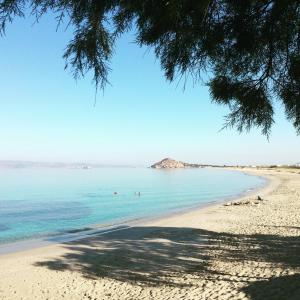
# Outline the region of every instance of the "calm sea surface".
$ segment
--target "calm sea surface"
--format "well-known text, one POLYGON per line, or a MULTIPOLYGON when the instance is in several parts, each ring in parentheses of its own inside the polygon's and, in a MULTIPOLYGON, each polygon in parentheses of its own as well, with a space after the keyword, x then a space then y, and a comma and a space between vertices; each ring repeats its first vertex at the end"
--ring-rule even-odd
POLYGON ((258 187, 265 183, 264 179, 233 171, 217 169, 196 169, 156 170, 144 168, 101 168, 97 169, 0 169, 0 244, 25 239, 49 236, 63 233, 71 230, 98 225, 108 225, 138 218, 157 216, 202 204, 206 204, 239 194, 258 187), (140 196, 135 193, 140 192, 140 196))

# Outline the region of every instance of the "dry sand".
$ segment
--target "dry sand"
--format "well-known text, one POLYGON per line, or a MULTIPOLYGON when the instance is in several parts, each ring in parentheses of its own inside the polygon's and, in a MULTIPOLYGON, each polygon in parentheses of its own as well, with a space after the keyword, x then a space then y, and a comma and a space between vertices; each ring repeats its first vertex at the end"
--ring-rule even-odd
MULTIPOLYGON (((298 171, 294 173, 288 170, 252 170, 248 172, 270 177, 272 184, 259 193, 263 199, 259 204, 253 204, 225 206, 219 205, 150 222, 129 229, 100 236, 95 235, 88 239, 0 256, 0 299, 56 299, 156 299, 160 300, 175 299, 242 299, 265 300, 269 299, 290 300, 300 300, 300 175, 298 171)), ((250 196, 251 202, 255 196, 250 196)))

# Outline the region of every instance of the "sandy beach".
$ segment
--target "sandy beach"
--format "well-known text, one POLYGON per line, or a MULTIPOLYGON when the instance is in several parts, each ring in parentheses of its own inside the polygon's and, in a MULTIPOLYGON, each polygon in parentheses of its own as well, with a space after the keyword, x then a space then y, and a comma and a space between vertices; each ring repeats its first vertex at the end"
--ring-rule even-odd
POLYGON ((29 250, 0 256, 0 299, 50 299, 54 300, 65 299, 126 299, 130 300, 155 299, 161 300, 174 299, 209 299, 295 300, 300 298, 300 170, 266 169, 257 170, 251 169, 243 169, 252 174, 268 177, 269 182, 268 186, 252 195, 236 200, 241 205, 217 205, 147 222, 142 225, 104 235, 94 235, 86 239, 29 250), (256 200, 258 194, 263 201, 256 200))

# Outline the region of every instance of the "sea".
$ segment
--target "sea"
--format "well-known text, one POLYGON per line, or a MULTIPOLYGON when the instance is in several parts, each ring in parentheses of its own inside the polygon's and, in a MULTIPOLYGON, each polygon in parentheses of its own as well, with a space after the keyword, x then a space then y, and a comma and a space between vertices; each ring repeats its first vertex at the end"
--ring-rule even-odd
POLYGON ((182 169, 173 169, 127 168, 118 168, 70 169, 64 168, 40 168, 0 169, 0 245, 24 240, 40 238, 45 239, 87 229, 103 228, 117 224, 125 224, 131 221, 158 217, 212 204, 230 199, 266 185, 266 180, 260 177, 248 175, 242 172, 216 168, 182 169))

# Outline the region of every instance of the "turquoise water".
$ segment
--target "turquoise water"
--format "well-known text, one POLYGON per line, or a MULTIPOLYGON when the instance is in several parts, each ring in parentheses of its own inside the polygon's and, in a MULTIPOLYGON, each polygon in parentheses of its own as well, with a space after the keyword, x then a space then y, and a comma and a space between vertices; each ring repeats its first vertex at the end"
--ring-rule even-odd
POLYGON ((50 236, 81 228, 118 223, 133 219, 160 215, 234 196, 264 184, 264 179, 233 171, 218 169, 196 169, 156 170, 145 168, 101 168, 88 170, 78 169, 0 169, 0 243, 32 238, 50 236), (140 196, 135 193, 140 192, 140 196))

